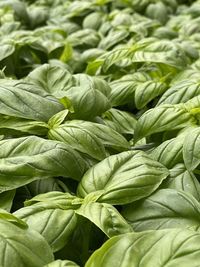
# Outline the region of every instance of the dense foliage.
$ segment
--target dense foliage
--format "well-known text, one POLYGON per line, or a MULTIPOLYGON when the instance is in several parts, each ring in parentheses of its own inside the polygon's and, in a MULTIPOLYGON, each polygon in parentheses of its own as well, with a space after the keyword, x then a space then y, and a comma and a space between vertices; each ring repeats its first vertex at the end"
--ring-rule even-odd
POLYGON ((0 7, 0 267, 7 267, 145 267, 200 267, 200 83, 200 1, 166 0, 35 0, 0 0, 0 7))

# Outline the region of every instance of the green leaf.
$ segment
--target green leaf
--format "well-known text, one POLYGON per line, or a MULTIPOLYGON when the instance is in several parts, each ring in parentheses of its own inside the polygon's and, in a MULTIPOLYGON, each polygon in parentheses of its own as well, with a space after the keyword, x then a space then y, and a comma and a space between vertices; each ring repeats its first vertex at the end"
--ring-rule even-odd
POLYGON ((199 201, 200 201, 200 186, 199 182, 193 173, 187 170, 184 164, 176 164, 170 171, 170 175, 163 183, 161 187, 164 188, 179 190, 185 191, 185 192, 190 194, 194 197, 199 201))
POLYGON ((43 65, 39 67, 34 70, 29 74, 27 80, 35 84, 43 90, 47 92, 48 93, 55 95, 56 92, 61 91, 65 91, 70 88, 73 84, 73 78, 69 71, 63 68, 49 64, 43 64, 43 65))
POLYGON ((137 233, 131 233, 118 236, 112 238, 103 244, 101 248, 94 252, 87 262, 85 267, 108 267, 112 266, 119 267, 133 267, 138 266, 145 267, 154 266, 158 267, 177 266, 185 267, 192 266, 198 266, 200 259, 200 250, 199 246, 200 238, 200 234, 190 230, 184 229, 166 229, 168 230, 152 231, 137 233))
POLYGON ((54 115, 54 116, 49 119, 48 124, 50 128, 55 128, 53 127, 57 128, 56 127, 63 123, 63 120, 64 122, 69 112, 69 110, 64 110, 54 115))
POLYGON ((14 213, 17 217, 21 219, 27 223, 31 229, 33 229, 42 235, 46 240, 51 247, 54 252, 60 250, 68 241, 76 226, 77 222, 76 214, 72 209, 64 210, 60 208, 56 208, 53 203, 49 203, 43 202, 45 203, 40 203, 19 209, 14 213))
POLYGON ((130 226, 126 221, 114 207, 108 204, 102 203, 93 202, 89 202, 84 204, 77 210, 76 209, 76 214, 78 214, 86 218, 91 221, 98 227, 109 237, 110 237, 121 234, 130 232, 133 230, 130 226))
POLYGON ((161 164, 157 162, 152 160, 149 156, 142 152, 138 151, 129 151, 127 152, 123 152, 119 154, 111 156, 102 161, 91 168, 86 172, 81 181, 78 188, 78 196, 84 197, 91 192, 95 192, 100 195, 97 201, 112 204, 124 204, 132 202, 147 196, 157 189, 160 184, 168 175, 168 170, 161 164))
POLYGON ((15 216, 2 209, 0 209, 0 221, 2 220, 7 221, 19 227, 19 228, 26 229, 28 227, 26 223, 22 220, 15 216))
POLYGON ((198 126, 198 128, 191 130, 185 138, 183 146, 183 158, 186 166, 188 170, 192 171, 197 168, 200 163, 199 148, 200 150, 200 129, 198 126))
POLYGON ((197 79, 191 78, 193 79, 182 80, 176 83, 169 88, 162 96, 159 100, 157 105, 166 104, 175 104, 182 103, 186 102, 196 96, 200 95, 200 84, 199 79, 197 79))
POLYGON ((36 267, 45 265, 54 260, 54 257, 50 248, 48 244, 45 240, 40 234, 35 231, 31 229, 22 229, 11 223, 0 219, 0 227, 1 231, 0 242, 0 265, 6 267, 11 267, 9 266, 18 267, 36 267))
POLYGON ((185 107, 184 104, 175 105, 165 104, 160 106, 150 109, 141 116, 138 121, 136 125, 135 134, 135 139, 136 141, 146 136, 148 136, 154 133, 157 133, 166 131, 170 131, 184 128, 196 124, 196 121, 194 117, 189 112, 185 107))
POLYGON ((163 142, 150 153, 153 159, 158 161, 168 168, 171 168, 175 166, 176 164, 184 162, 183 161, 183 151, 184 135, 179 135, 175 138, 173 138, 164 142, 163 142))
POLYGON ((63 107, 54 97, 49 95, 42 91, 34 85, 24 82, 12 80, 8 81, 4 79, 4 80, 0 81, 0 114, 3 114, 15 117, 24 118, 39 121, 48 121, 49 118, 63 109, 63 107))
POLYGON ((156 81, 152 80, 153 81, 147 81, 138 85, 135 91, 135 104, 137 109, 141 109, 144 107, 151 101, 166 91, 167 87, 167 86, 164 82, 160 81, 156 81))
POLYGON ((112 108, 104 113, 102 116, 104 121, 106 125, 122 134, 133 134, 134 132, 137 121, 133 115, 131 113, 112 108))
POLYGON ((145 230, 175 228, 186 228, 194 226, 200 226, 200 205, 198 201, 191 195, 183 191, 179 191, 172 189, 162 189, 153 194, 145 199, 134 203, 125 208, 122 213, 124 217, 132 226, 134 231, 143 231, 145 230))
POLYGON ((81 156, 66 145, 62 143, 54 141, 47 140, 34 136, 26 137, 4 140, 0 141, 0 192, 1 192, 13 189, 29 183, 34 180, 42 178, 48 178, 54 176, 58 176, 71 177, 75 179, 79 179, 83 174, 87 168, 86 163, 81 156))
POLYGON ((9 212, 10 212, 13 202, 13 201, 15 194, 15 190, 11 190, 9 191, 5 191, 7 192, 0 193, 0 209, 3 209, 9 212))
POLYGON ((78 123, 77 124, 72 121, 71 121, 58 126, 50 130, 48 134, 49 139, 57 140, 67 144, 71 146, 74 149, 83 153, 87 154, 92 157, 98 160, 103 160, 106 156, 106 152, 104 147, 101 141, 97 138, 93 132, 88 130, 84 127, 80 127, 78 123))
MULTIPOLYGON (((81 141, 81 137, 83 138, 83 135, 81 136, 78 139, 78 132, 76 135, 76 130, 82 131, 82 134, 87 133, 92 136, 94 136, 100 141, 99 150, 102 145, 109 148, 110 147, 115 149, 120 152, 124 150, 126 150, 130 148, 129 144, 124 137, 111 128, 105 125, 100 124, 87 121, 77 120, 71 120, 73 121, 68 121, 63 124, 59 127, 53 129, 56 133, 58 132, 59 134, 59 129, 67 130, 68 128, 75 135, 79 142, 81 141)), ((66 143, 70 142, 69 141, 69 138, 67 138, 66 143)), ((88 150, 91 146, 91 144, 88 144, 88 150)), ((96 153, 97 155, 98 148, 97 146, 96 149, 96 153)), ((61 136, 61 138, 56 140, 62 140, 63 141, 61 136)), ((95 148, 95 144, 92 145, 94 145, 93 149, 95 148)), ((49 132, 52 134, 52 131, 49 132)), ((94 153, 94 157, 95 159, 95 155, 94 153)), ((88 138, 89 140, 89 135, 88 138)))
POLYGON ((11 44, 7 43, 9 44, 4 43, 6 44, 1 44, 0 58, 0 62, 1 61, 7 57, 13 54, 15 50, 15 48, 13 44, 11 44))
POLYGON ((111 48, 115 45, 116 45, 120 42, 124 40, 129 36, 129 32, 126 30, 122 29, 120 30, 110 31, 108 35, 100 41, 99 45, 97 46, 100 48, 105 50, 109 50, 111 48))
POLYGON ((9 130, 13 130, 18 131, 24 133, 30 134, 41 135, 45 136, 47 134, 48 130, 48 126, 45 122, 39 121, 34 121, 26 119, 20 118, 18 118, 2 115, 0 117, 0 132, 6 135, 9 131, 9 130))
POLYGON ((118 80, 115 80, 112 82, 110 84, 112 90, 111 91, 110 100, 113 106, 117 106, 132 102, 134 101, 135 91, 138 85, 147 81, 150 77, 145 73, 135 72, 137 73, 121 76, 123 77, 118 80))

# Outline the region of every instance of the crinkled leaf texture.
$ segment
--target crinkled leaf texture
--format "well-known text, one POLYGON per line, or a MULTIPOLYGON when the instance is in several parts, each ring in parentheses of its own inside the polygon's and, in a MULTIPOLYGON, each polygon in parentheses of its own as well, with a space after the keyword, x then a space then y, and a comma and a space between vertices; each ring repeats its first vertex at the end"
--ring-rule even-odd
POLYGON ((192 266, 196 267, 199 266, 200 258, 200 233, 185 229, 168 229, 166 230, 150 231, 138 233, 130 233, 111 238, 99 249, 91 256, 85 266, 86 267, 108 267, 112 266, 119 267, 148 267, 152 266, 159 267, 174 267, 178 266, 185 267, 192 266))

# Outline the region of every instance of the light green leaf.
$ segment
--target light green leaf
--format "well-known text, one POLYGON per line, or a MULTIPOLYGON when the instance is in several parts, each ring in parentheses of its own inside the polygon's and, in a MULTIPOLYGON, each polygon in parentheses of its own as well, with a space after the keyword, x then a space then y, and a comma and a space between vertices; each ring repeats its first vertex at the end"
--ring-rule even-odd
POLYGON ((123 152, 119 154, 111 156, 102 161, 91 168, 86 172, 81 181, 78 188, 78 196, 84 197, 91 192, 95 192, 100 195, 97 201, 112 204, 124 204, 132 202, 147 196, 157 189, 161 183, 168 175, 168 170, 161 164, 156 161, 152 160, 149 156, 142 152, 138 151, 129 151, 127 152, 123 152))
POLYGON ((10 212, 12 205, 15 194, 15 190, 12 190, 8 191, 0 193, 0 209, 3 209, 9 212, 10 212))
POLYGON ((3 114, 15 117, 24 118, 39 121, 48 121, 49 118, 63 109, 63 107, 54 97, 47 94, 32 84, 15 80, 8 80, 3 79, 0 83, 0 114, 3 114))
POLYGON ((137 109, 141 109, 144 107, 151 101, 166 91, 167 87, 167 86, 164 82, 160 81, 152 80, 151 81, 147 81, 138 85, 136 88, 135 93, 135 104, 137 108, 137 109))
POLYGON ((6 43, 8 44, 4 43, 6 44, 1 44, 0 57, 0 61, 1 61, 7 57, 13 54, 15 50, 15 46, 12 44, 6 43))
POLYGON ((26 119, 20 118, 18 118, 2 115, 0 117, 0 132, 6 135, 7 133, 8 135, 9 130, 13 130, 18 131, 24 133, 30 134, 41 135, 45 136, 47 134, 48 130, 48 126, 45 122, 39 121, 34 121, 26 119))
POLYGON ((183 151, 184 135, 179 135, 175 138, 173 138, 164 142, 163 142, 150 153, 153 159, 156 160, 161 163, 168 168, 171 168, 175 166, 176 164, 184 162, 183 161, 183 151))
POLYGON ((200 201, 200 186, 199 182, 193 173, 187 170, 184 164, 177 164, 170 170, 170 174, 168 178, 164 181, 161 187, 164 188, 179 190, 182 190, 190 194, 194 197, 199 201, 200 201))
POLYGON ((133 134, 134 132, 137 121, 134 116, 130 113, 125 111, 122 111, 117 109, 111 108, 111 109, 105 112, 102 116, 104 121, 106 125, 122 134, 133 134))
POLYGON ((200 156, 199 152, 200 148, 200 129, 199 127, 190 131, 189 131, 188 135, 186 135, 183 146, 183 158, 186 166, 188 170, 192 171, 197 168, 200 163, 200 156))
POLYGON ((66 118, 69 113, 69 110, 64 110, 62 111, 61 111, 50 118, 48 122, 49 127, 52 128, 56 127, 63 123, 63 120, 64 122, 66 118))
POLYGON ((180 129, 196 124, 196 121, 194 117, 189 112, 185 107, 184 104, 175 105, 165 104, 160 106, 150 109, 141 116, 138 121, 136 125, 135 134, 135 139, 136 141, 144 137, 152 134, 166 131, 170 131, 180 129))
POLYGON ((134 203, 125 208, 122 213, 124 217, 132 226, 134 231, 143 231, 145 230, 175 228, 186 228, 194 226, 200 226, 200 205, 198 201, 191 195, 183 191, 179 191, 172 189, 162 189, 153 194, 145 199, 134 203))
POLYGON ((145 73, 135 72, 137 73, 125 75, 121 78, 119 80, 115 80, 112 82, 110 84, 112 90, 111 91, 110 100, 113 106, 117 106, 132 102, 134 102, 135 91, 138 85, 147 81, 147 80, 151 78, 145 73))
POLYGON ((54 176, 58 176, 71 177, 78 180, 83 174, 87 168, 86 163, 80 155, 65 144, 59 142, 47 140, 34 136, 27 137, 16 138, 0 141, 0 192, 1 192, 13 189, 29 183, 34 180, 42 178, 48 178, 54 176))
POLYGON ((105 50, 109 50, 111 48, 115 45, 116 45, 120 42, 125 40, 129 35, 129 33, 128 31, 124 29, 119 29, 121 30, 110 31, 108 35, 100 41, 99 45, 97 46, 100 48, 105 50))
POLYGON ((56 127, 55 127, 48 132, 48 138, 51 139, 61 141, 64 143, 69 145, 74 149, 83 153, 87 154, 92 157, 98 160, 103 160, 106 156, 106 152, 104 147, 101 141, 91 132, 85 128, 80 126, 72 121, 72 122, 62 124, 56 127))
POLYGON ((45 240, 40 234, 35 231, 31 229, 22 229, 11 223, 0 219, 0 227, 1 231, 0 242, 0 265, 6 267, 11 267, 9 266, 18 267, 34 267, 43 266, 54 260, 53 254, 48 244, 45 240))
POLYGON ((65 91, 70 88, 73 84, 73 78, 69 71, 63 68, 49 64, 45 64, 37 68, 30 73, 27 78, 28 80, 29 81, 35 84, 43 90, 49 93, 54 95, 57 91, 65 91))
MULTIPOLYGON (((124 137, 111 128, 107 126, 102 124, 79 120, 71 120, 73 121, 68 121, 60 126, 60 127, 53 129, 56 131, 61 128, 63 129, 70 128, 72 129, 75 134, 76 129, 79 130, 90 133, 90 134, 95 136, 101 143, 100 146, 104 145, 104 146, 109 148, 110 147, 115 149, 120 152, 126 150, 130 148, 129 144, 124 137)), ((81 137, 78 141, 80 142, 81 137)), ((69 138, 67 141, 68 142, 69 138)))
POLYGON ((112 266, 119 267, 134 267, 138 266, 145 267, 153 266, 158 267, 166 267, 170 266, 172 267, 179 266, 183 267, 194 266, 194 267, 198 266, 200 259, 200 249, 199 245, 200 241, 200 234, 190 230, 184 229, 166 229, 168 230, 152 231, 137 233, 131 233, 118 236, 112 238, 103 244, 101 248, 94 252, 87 262, 85 267, 108 267, 112 266))
POLYGON ((83 204, 80 208, 76 210, 76 214, 78 214, 86 218, 91 221, 98 227, 109 237, 110 237, 121 234, 131 232, 132 230, 131 226, 124 219, 117 210, 111 205, 103 203, 92 202, 88 202, 88 203, 83 204))
POLYGON ((196 96, 200 95, 200 83, 199 79, 193 79, 182 80, 176 83, 166 91, 163 95, 159 100, 157 105, 166 104, 175 104, 182 103, 186 102, 196 96))
POLYGON ((46 240, 51 247, 54 252, 60 250, 66 244, 74 230, 76 226, 77 222, 77 218, 75 212, 71 209, 64 209, 54 207, 54 201, 52 204, 50 203, 43 202, 19 209, 14 213, 17 217, 21 219, 27 223, 31 229, 33 229, 42 235, 46 240))

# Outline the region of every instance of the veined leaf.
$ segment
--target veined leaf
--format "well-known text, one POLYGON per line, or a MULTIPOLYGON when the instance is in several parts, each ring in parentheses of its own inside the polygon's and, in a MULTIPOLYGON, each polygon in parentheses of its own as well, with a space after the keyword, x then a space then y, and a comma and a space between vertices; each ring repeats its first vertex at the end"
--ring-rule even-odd
POLYGON ((85 217, 91 221, 98 227, 109 237, 110 237, 121 234, 131 232, 132 230, 131 226, 127 223, 117 210, 111 205, 103 203, 92 202, 88 202, 88 203, 83 204, 80 208, 76 210, 76 214, 78 214, 84 217, 85 217))
POLYGON ((114 237, 104 243, 104 245, 94 253, 92 255, 86 263, 85 267, 109 267, 114 265, 116 267, 133 267, 138 266, 145 267, 149 267, 149 265, 159 267, 176 266, 181 265, 181 267, 198 266, 200 258, 200 250, 199 246, 200 238, 200 234, 190 230, 184 229, 166 229, 168 230, 150 231, 139 233, 130 233, 114 237))
POLYGON ((42 89, 48 93, 53 95, 58 91, 65 91, 70 88, 73 84, 74 80, 71 73, 65 69, 60 67, 51 65, 52 64, 45 64, 37 68, 30 73, 27 78, 28 80, 29 81, 35 84, 42 89))
POLYGON ((190 194, 194 197, 199 201, 200 201, 200 186, 199 182, 195 176, 192 172, 187 170, 184 164, 177 164, 170 170, 170 174, 168 178, 166 179, 165 180, 161 186, 163 188, 165 188, 179 190, 185 191, 185 192, 190 194))
POLYGON ((106 156, 106 152, 104 147, 101 141, 97 138, 93 132, 84 127, 79 127, 81 126, 77 123, 73 123, 73 121, 71 122, 62 124, 59 126, 55 127, 48 132, 48 136, 50 140, 51 139, 61 141, 69 145, 73 148, 94 158, 98 160, 103 160, 106 156))
POLYGON ((137 108, 137 109, 141 109, 147 105, 148 103, 161 94, 166 91, 167 87, 167 86, 164 82, 160 82, 155 80, 150 80, 152 81, 147 81, 138 85, 136 88, 135 93, 135 104, 137 108))
POLYGON ((175 228, 188 228, 194 226, 200 226, 200 205, 198 201, 191 195, 183 191, 179 191, 172 189, 162 189, 153 194, 145 199, 134 203, 125 208, 122 213, 124 217, 132 226, 134 231, 143 231, 145 230, 175 228))
POLYGON ((135 134, 135 139, 136 141, 144 137, 152 134, 155 133, 180 129, 196 124, 196 119, 189 112, 183 104, 175 105, 166 104, 150 109, 141 116, 138 121, 136 125, 135 134))
POLYGON ((34 180, 42 178, 48 178, 54 176, 59 176, 70 177, 78 179, 82 176, 86 169, 87 164, 79 154, 66 145, 59 142, 47 140, 34 136, 25 137, 0 141, 0 192, 10 190, 29 183, 34 180))
POLYGON ((54 260, 54 257, 50 248, 48 244, 45 240, 40 234, 33 230, 29 229, 22 229, 11 223, 0 219, 1 236, 0 237, 0 265, 6 267, 12 266, 15 267, 28 267, 26 266, 33 267, 42 266, 54 260))
POLYGON ((196 168, 197 168, 200 163, 200 158, 199 154, 200 146, 200 128, 198 127, 188 132, 188 133, 185 138, 183 146, 183 156, 185 164, 188 170, 192 171, 196 168))
POLYGON ((125 75, 121 78, 119 80, 115 80, 112 82, 110 84, 112 90, 111 91, 110 100, 113 106, 123 105, 124 104, 129 103, 134 101, 135 91, 137 87, 140 83, 142 84, 151 78, 145 73, 135 72, 137 73, 125 75))
POLYGON ((75 212, 71 209, 63 209, 54 207, 53 202, 52 204, 44 202, 45 203, 40 203, 19 209, 14 213, 17 217, 21 219, 27 223, 31 229, 33 229, 42 235, 46 240, 51 247, 54 252, 60 250, 68 242, 69 238, 76 226, 77 220, 75 212))
POLYGON ((24 82, 14 81, 9 80, 9 81, 4 80, 0 82, 0 114, 8 115, 10 116, 29 119, 33 120, 44 121, 48 121, 49 118, 60 111, 64 108, 55 98, 42 91, 38 88, 32 84, 29 84, 24 82))
MULTIPOLYGON (((84 133, 87 134, 89 140, 89 135, 91 135, 91 137, 95 137, 94 139, 98 141, 98 143, 99 149, 93 142, 93 147, 91 147, 91 144, 88 144, 87 149, 91 149, 96 150, 96 156, 98 155, 97 151, 102 147, 102 145, 109 148, 110 147, 116 149, 116 150, 121 152, 121 151, 129 149, 130 145, 129 144, 124 137, 111 128, 107 126, 102 124, 79 120, 71 120, 73 121, 68 121, 58 127, 53 128, 49 133, 49 137, 54 136, 54 133, 57 134, 58 138, 57 140, 63 141, 69 144, 70 138, 66 138, 62 135, 60 130, 67 131, 71 131, 71 132, 75 137, 77 143, 77 139, 80 145, 81 139, 82 138, 83 138, 84 133), (78 132, 75 131, 80 131, 80 137, 78 137, 78 132), (59 140, 59 135, 61 135, 59 140)), ((85 138, 84 142, 90 141, 85 138)), ((94 153, 93 157, 96 158, 95 155, 95 150, 94 153)), ((105 151, 103 155, 105 158, 105 151)), ((101 154, 102 156, 102 151, 101 154)))
POLYGON ((137 121, 134 116, 130 113, 125 111, 122 111, 117 109, 111 108, 111 109, 105 112, 102 116, 104 121, 106 125, 122 134, 133 134, 137 121))
POLYGON ((175 138, 173 138, 162 143, 157 147, 150 153, 153 159, 156 160, 161 163, 168 168, 171 168, 175 166, 176 164, 184 162, 183 161, 183 151, 184 135, 179 135, 175 138))
POLYGON ((166 91, 160 99, 157 105, 166 104, 175 104, 182 103, 186 102, 196 96, 200 95, 200 85, 199 80, 195 79, 189 79, 191 80, 186 79, 188 80, 181 80, 180 82, 176 83, 166 91))
POLYGON ((153 161, 149 156, 142 152, 136 151, 129 151, 114 155, 109 157, 89 169, 83 177, 79 185, 78 190, 78 195, 84 197, 91 192, 95 192, 100 195, 97 201, 112 204, 124 204, 132 202, 147 196, 157 189, 160 184, 168 175, 168 170, 161 164, 156 161, 153 161))
POLYGON ((0 132, 3 134, 7 134, 9 130, 13 130, 18 131, 23 133, 39 135, 46 135, 48 131, 48 127, 47 123, 40 121, 34 121, 26 119, 21 118, 17 118, 3 115, 1 116, 0 117, 0 132))

